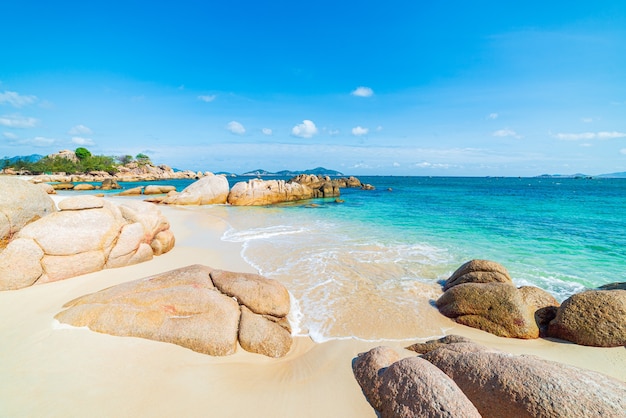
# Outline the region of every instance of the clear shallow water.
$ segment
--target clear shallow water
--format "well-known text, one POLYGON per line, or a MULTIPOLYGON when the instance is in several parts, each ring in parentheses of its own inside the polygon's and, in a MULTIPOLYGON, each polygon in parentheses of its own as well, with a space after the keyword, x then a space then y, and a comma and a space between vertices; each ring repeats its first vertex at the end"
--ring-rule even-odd
POLYGON ((299 327, 317 340, 355 336, 366 339, 387 338, 406 338, 411 327, 424 326, 418 318, 429 300, 436 297, 439 281, 444 280, 462 263, 473 258, 492 259, 506 266, 517 285, 535 285, 547 290, 561 300, 581 290, 616 281, 626 281, 626 179, 473 178, 365 177, 361 180, 376 185, 376 191, 342 190, 343 203, 327 200, 259 208, 229 208, 229 221, 232 227, 222 239, 244 243, 243 256, 265 276, 278 279, 287 285, 296 299, 302 314, 299 327))

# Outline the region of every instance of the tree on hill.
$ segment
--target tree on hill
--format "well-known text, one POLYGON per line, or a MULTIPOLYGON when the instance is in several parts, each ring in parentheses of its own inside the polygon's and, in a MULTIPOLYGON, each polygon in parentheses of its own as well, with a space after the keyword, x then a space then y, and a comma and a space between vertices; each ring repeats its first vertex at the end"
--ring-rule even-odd
POLYGON ((136 158, 138 164, 142 165, 151 164, 151 162, 150 157, 145 154, 141 153, 140 153, 138 154, 137 154, 135 158, 136 158))
POLYGON ((85 148, 83 147, 79 147, 75 149, 75 154, 78 159, 82 161, 92 156, 91 152, 85 148))
POLYGON ((133 159, 132 155, 121 155, 116 158, 118 162, 122 165, 125 165, 132 162, 133 160, 133 159))

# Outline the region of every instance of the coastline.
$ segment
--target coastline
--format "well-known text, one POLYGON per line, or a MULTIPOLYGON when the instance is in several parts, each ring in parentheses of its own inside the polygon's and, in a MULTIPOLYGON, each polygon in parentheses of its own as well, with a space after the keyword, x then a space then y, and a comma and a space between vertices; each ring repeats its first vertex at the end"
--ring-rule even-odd
MULTIPOLYGON (((134 338, 109 336, 87 330, 61 327, 52 319, 65 303, 79 296, 121 283, 197 263, 234 271, 256 272, 241 256, 242 243, 220 240, 228 226, 228 214, 225 207, 159 207, 169 221, 177 240, 173 250, 148 262, 118 269, 105 270, 66 280, 14 291, 0 292, 0 314, 5 319, 0 325, 0 375, 5 376, 0 386, 0 416, 208 416, 312 416, 376 417, 375 412, 367 402, 352 374, 351 363, 355 355, 380 345, 392 346, 405 356, 416 355, 401 348, 433 336, 416 328, 414 339, 403 341, 366 341, 348 338, 315 343, 308 337, 296 337, 291 352, 283 359, 272 359, 240 350, 234 355, 225 357, 209 357, 175 345, 134 338)), ((586 347, 559 341, 505 339, 457 324, 441 315, 432 314, 427 319, 448 334, 459 334, 490 347, 517 354, 529 354, 597 371, 626 381, 626 351, 624 347, 610 348, 586 347)), ((113 200, 129 198, 109 197, 113 200)))

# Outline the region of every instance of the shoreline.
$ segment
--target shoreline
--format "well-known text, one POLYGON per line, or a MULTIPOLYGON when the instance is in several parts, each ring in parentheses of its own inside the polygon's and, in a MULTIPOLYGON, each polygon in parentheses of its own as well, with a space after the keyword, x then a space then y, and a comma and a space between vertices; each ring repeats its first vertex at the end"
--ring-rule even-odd
MULTIPOLYGON (((312 416, 376 417, 376 413, 367 402, 352 374, 351 363, 355 355, 381 345, 393 347, 405 357, 416 355, 402 347, 433 338, 417 329, 413 339, 366 341, 348 337, 316 343, 306 336, 295 337, 293 346, 286 358, 272 359, 238 349, 236 354, 224 357, 210 357, 175 345, 136 338, 111 336, 82 329, 58 327, 52 317, 62 309, 63 304, 75 298, 110 286, 198 263, 233 271, 257 273, 241 256, 242 243, 220 240, 228 226, 228 211, 220 206, 196 207, 159 206, 176 237, 176 245, 173 250, 148 262, 117 269, 111 269, 57 282, 11 291, 0 292, 0 314, 5 320, 0 323, 0 374, 5 377, 0 385, 0 416, 83 416, 96 414, 100 416, 197 416, 216 415, 225 417, 252 416, 312 416)), ((480 344, 515 354, 528 354, 597 371, 626 382, 626 351, 624 347, 608 348, 586 347, 560 341, 506 339, 455 323, 442 315, 429 315, 428 319, 445 333, 465 336, 480 344)), ((106 197, 113 201, 130 199, 126 197, 106 197)), ((56 195, 55 200, 68 196, 56 195)))

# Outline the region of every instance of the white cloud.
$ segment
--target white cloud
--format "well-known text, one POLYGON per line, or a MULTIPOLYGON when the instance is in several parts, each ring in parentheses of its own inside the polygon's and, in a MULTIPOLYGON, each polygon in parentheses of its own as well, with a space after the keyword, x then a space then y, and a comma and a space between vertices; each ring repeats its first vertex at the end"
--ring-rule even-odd
POLYGON ((197 97, 198 99, 199 100, 205 102, 211 102, 215 100, 217 96, 215 95, 201 95, 197 97))
POLYGON ((359 126, 352 128, 352 134, 355 136, 362 136, 368 134, 369 130, 368 128, 364 128, 360 126, 359 126))
POLYGON ((608 139, 622 138, 626 137, 626 133, 614 131, 610 132, 606 131, 602 131, 600 132, 594 132, 572 133, 558 133, 554 135, 555 139, 573 141, 582 140, 601 139, 599 140, 608 139))
POLYGON ((303 138, 310 138, 317 134, 318 130, 313 121, 309 120, 303 120, 303 122, 297 125, 292 128, 292 135, 303 138))
POLYGON ((626 155, 626 148, 622 148, 620 151, 621 154, 626 155))
POLYGON ((338 135, 340 132, 340 130, 338 129, 329 129, 328 132, 329 135, 332 136, 338 135))
POLYGON ((591 123, 593 122, 593 118, 587 117, 583 118, 580 120, 585 123, 591 123))
POLYGON ((492 135, 498 137, 514 137, 518 139, 522 138, 523 137, 515 132, 515 131, 508 128, 504 128, 506 129, 501 129, 494 132, 493 133, 492 135))
POLYGON ((44 147, 49 146, 57 142, 55 139, 38 136, 34 138, 22 141, 21 142, 21 143, 26 144, 33 146, 40 147, 44 147))
POLYGON ((494 120, 498 118, 499 116, 499 114, 497 113, 490 113, 487 117, 487 119, 494 120))
POLYGON ((432 163, 424 161, 425 162, 415 163, 414 165, 415 167, 422 168, 443 169, 447 169, 453 166, 449 165, 451 164, 433 163, 432 163))
POLYGON ((12 139, 13 140, 18 139, 18 136, 15 134, 11 132, 3 132, 3 136, 8 139, 12 139))
POLYGON ((360 86, 351 92, 351 95, 359 97, 369 97, 373 96, 374 93, 372 89, 368 87, 360 86))
POLYGON ((378 127, 377 125, 376 131, 379 132, 383 130, 383 128, 380 124, 378 127))
POLYGON ((24 117, 20 115, 4 115, 0 117, 0 125, 9 127, 14 128, 28 128, 36 126, 38 122, 38 120, 34 118, 30 117, 24 117))
POLYGON ((400 167, 401 165, 401 164, 397 162, 393 162, 392 166, 395 167, 400 167))
POLYGON ((262 131, 263 134, 266 135, 272 135, 273 132, 272 129, 268 128, 263 128, 262 131))
POLYGON ((89 135, 93 134, 92 130, 86 126, 81 124, 80 124, 71 128, 68 132, 71 135, 89 135))
POLYGON ((80 145, 94 145, 94 141, 93 140, 89 138, 77 137, 73 137, 72 140, 73 143, 80 145))
POLYGON ((37 101, 37 97, 32 95, 24 96, 16 92, 8 91, 4 91, 6 92, 0 93, 0 104, 4 103, 8 103, 14 107, 19 108, 33 103, 37 101))
POLYGON ((241 135, 245 134, 246 130, 242 124, 236 121, 232 121, 227 124, 226 130, 227 129, 228 130, 232 133, 237 135, 241 135))

